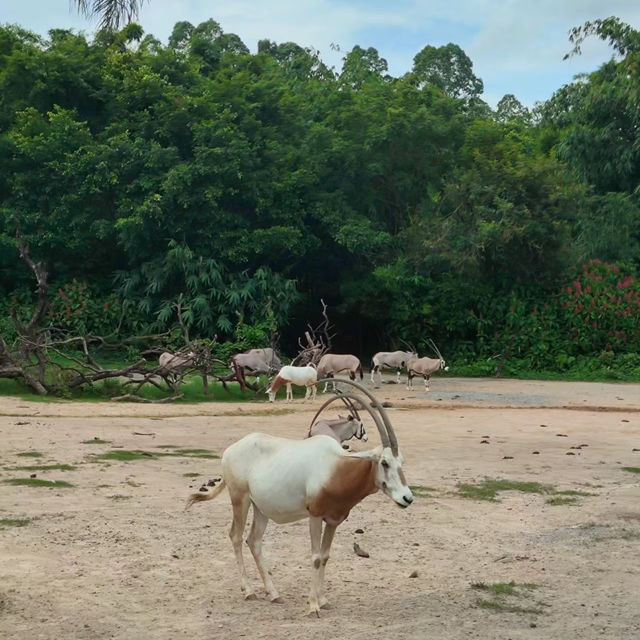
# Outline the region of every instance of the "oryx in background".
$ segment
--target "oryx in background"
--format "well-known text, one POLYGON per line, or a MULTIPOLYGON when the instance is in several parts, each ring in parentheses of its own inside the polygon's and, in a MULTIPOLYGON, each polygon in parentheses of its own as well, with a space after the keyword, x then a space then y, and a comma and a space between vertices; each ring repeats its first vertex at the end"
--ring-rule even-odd
POLYGON ((274 402, 278 389, 286 385, 286 402, 293 401, 292 388, 293 384, 307 387, 305 396, 305 400, 310 397, 315 401, 316 393, 317 369, 313 364, 301 367, 286 365, 281 368, 267 392, 270 402, 274 402))
POLYGON ((435 372, 441 370, 448 371, 449 369, 444 360, 440 352, 434 342, 431 339, 430 342, 438 355, 437 359, 425 357, 421 358, 413 358, 406 364, 408 377, 407 384, 407 389, 412 388, 412 380, 414 376, 419 375, 423 376, 425 384, 425 391, 429 392, 429 384, 431 375, 435 372))
POLYGON ((340 393, 339 395, 326 401, 316 413, 311 423, 307 437, 312 437, 318 435, 327 435, 337 440, 345 448, 349 448, 344 443, 354 437, 359 440, 367 442, 368 438, 362 421, 353 401, 352 402, 351 396, 340 393), (326 419, 315 422, 324 409, 337 400, 342 401, 349 411, 349 415, 345 417, 339 416, 337 419, 331 420, 326 419))
POLYGON ((372 359, 371 374, 371 382, 374 383, 374 373, 378 371, 379 377, 379 382, 382 383, 382 370, 385 368, 396 368, 397 376, 396 382, 400 383, 401 368, 406 367, 406 363, 410 360, 419 357, 416 351, 402 351, 398 350, 393 352, 379 352, 374 355, 372 359))
MULTIPOLYGON (((343 355, 337 354, 324 354, 320 360, 317 368, 318 374, 318 378, 334 378, 336 374, 345 372, 348 373, 350 380, 355 380, 357 372, 361 380, 363 379, 363 370, 360 361, 356 356, 347 354, 343 355)), ((323 393, 327 391, 328 381, 323 389, 323 393)), ((335 391, 335 380, 332 385, 335 391)))
POLYGON ((269 375, 278 371, 283 366, 274 349, 270 348, 265 348, 251 349, 247 352, 234 355, 231 359, 231 364, 237 379, 243 391, 246 389, 246 376, 257 377, 261 375, 269 375))

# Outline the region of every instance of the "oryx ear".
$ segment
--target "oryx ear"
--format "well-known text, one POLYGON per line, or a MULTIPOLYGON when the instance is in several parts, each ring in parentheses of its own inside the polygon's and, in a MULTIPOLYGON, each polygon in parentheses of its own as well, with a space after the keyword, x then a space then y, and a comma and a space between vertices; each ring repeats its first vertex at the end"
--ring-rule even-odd
POLYGON ((356 452, 349 454, 351 457, 370 460, 379 460, 382 453, 382 447, 377 447, 373 450, 367 451, 356 452))
POLYGON ((348 421, 353 421, 354 419, 353 415, 349 415, 347 418, 348 421))

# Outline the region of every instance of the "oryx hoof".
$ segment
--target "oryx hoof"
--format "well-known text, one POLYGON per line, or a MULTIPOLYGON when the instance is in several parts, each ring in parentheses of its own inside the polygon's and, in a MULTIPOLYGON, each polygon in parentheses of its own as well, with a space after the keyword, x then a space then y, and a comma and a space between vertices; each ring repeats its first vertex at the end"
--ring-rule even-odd
POLYGON ((252 592, 250 592, 245 594, 244 599, 247 601, 251 601, 256 600, 258 599, 256 593, 252 592))
POLYGON ((275 597, 270 599, 271 604, 272 603, 279 604, 284 604, 284 600, 281 596, 277 596, 275 597))
POLYGON ((333 605, 332 605, 326 600, 321 600, 320 605, 320 609, 326 610, 330 610, 333 609, 333 605))
POLYGON ((317 606, 311 606, 307 614, 306 613, 306 617, 311 618, 320 618, 320 610, 319 606, 315 605, 317 606))

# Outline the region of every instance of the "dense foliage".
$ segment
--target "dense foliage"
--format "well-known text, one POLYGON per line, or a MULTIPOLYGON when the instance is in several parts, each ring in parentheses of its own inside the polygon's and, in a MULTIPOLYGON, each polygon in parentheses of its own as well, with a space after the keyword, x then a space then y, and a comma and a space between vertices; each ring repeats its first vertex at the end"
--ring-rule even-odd
MULTIPOLYGON (((356 47, 346 54, 341 72, 326 67, 313 49, 263 40, 254 54, 213 20, 197 25, 178 22, 166 46, 133 23, 119 31, 101 30, 92 41, 69 31, 53 29, 45 40, 16 26, 0 26, 0 286, 3 318, 10 305, 29 305, 30 273, 18 259, 14 234, 18 223, 33 255, 49 264, 54 296, 49 322, 80 332, 164 330, 180 320, 193 337, 234 339, 249 326, 279 326, 285 353, 294 351, 296 335, 318 318, 320 297, 328 303, 337 332, 335 347, 365 356, 406 339, 425 351, 430 336, 458 363, 509 357, 533 369, 567 370, 582 357, 610 363, 623 355, 638 374, 640 229, 640 133, 637 97, 640 93, 640 36, 612 17, 573 31, 575 50, 588 35, 608 39, 620 56, 562 89, 532 113, 509 94, 493 110, 481 100, 483 86, 466 54, 454 43, 417 52, 411 72, 394 79, 376 49, 356 47)), ((2 318, 0 332, 10 340, 10 325, 2 318)))

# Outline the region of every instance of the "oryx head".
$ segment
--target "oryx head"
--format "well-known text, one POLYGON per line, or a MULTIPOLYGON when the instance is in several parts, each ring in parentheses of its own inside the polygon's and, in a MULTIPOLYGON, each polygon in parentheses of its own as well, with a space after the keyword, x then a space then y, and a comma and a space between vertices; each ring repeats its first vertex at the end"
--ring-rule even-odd
POLYGON ((354 437, 359 440, 368 441, 368 436, 365 430, 363 422, 357 413, 354 408, 355 415, 351 414, 347 417, 347 421, 356 423, 352 425, 354 428, 354 437))
POLYGON ((376 487, 393 500, 399 507, 406 508, 413 502, 413 495, 406 481, 402 468, 403 458, 400 452, 394 453, 391 447, 380 446, 371 451, 359 452, 351 455, 355 457, 374 460, 376 462, 375 479, 375 483, 376 487))
MULTIPOLYGON (((355 387, 371 400, 371 405, 358 400, 362 408, 368 411, 376 424, 381 439, 382 445, 371 451, 352 454, 352 456, 376 461, 376 472, 375 483, 378 488, 402 508, 409 506, 413 501, 413 495, 406 481, 402 468, 403 458, 399 451, 397 439, 387 414, 379 401, 366 389, 355 381, 345 380, 344 383, 355 387)), ((357 399, 345 394, 341 394, 350 399, 357 399)), ((327 380, 319 380, 318 383, 324 382, 327 380)))

